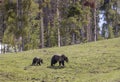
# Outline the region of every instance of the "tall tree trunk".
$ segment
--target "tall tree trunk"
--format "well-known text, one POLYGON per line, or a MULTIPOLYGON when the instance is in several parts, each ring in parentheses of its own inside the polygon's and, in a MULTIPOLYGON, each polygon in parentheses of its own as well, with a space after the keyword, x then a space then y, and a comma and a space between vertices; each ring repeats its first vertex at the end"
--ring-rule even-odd
POLYGON ((60 47, 61 46, 60 41, 61 41, 60 36, 60 30, 58 25, 58 47, 60 47))
POLYGON ((96 0, 94 0, 95 2, 94 15, 94 41, 97 41, 97 32, 96 19, 96 0))
MULTIPOLYGON (((23 27, 22 16, 23 18, 23 13, 22 4, 22 0, 17 0, 17 28, 20 30, 24 29, 21 27, 23 27)), ((23 37, 21 33, 19 36, 16 36, 17 39, 22 38, 21 40, 21 44, 19 44, 20 46, 19 45, 20 49, 19 47, 20 50, 18 51, 23 51, 24 50, 24 46, 23 37)))
POLYGON ((90 22, 91 24, 90 19, 91 19, 88 13, 87 17, 88 21, 87 28, 87 42, 90 42, 91 40, 91 25, 90 22))
POLYGON ((0 41, 0 53, 2 53, 2 43, 0 41))
POLYGON ((75 44, 75 34, 76 33, 72 32, 72 43, 70 44, 75 44))
POLYGON ((61 39, 60 34, 60 23, 59 25, 60 20, 59 16, 60 16, 59 8, 58 4, 59 6, 59 0, 57 0, 57 21, 58 25, 57 23, 58 33, 58 47, 62 46, 61 45, 60 42, 61 40, 60 37, 61 39))
POLYGON ((0 42, 2 42, 3 30, 3 22, 4 24, 3 17, 3 13, 1 9, 0 12, 0 42))
POLYGON ((2 37, 3 39, 4 29, 5 29, 4 26, 4 9, 3 5, 4 7, 4 2, 3 1, 5 0, 1 0, 0 3, 0 39, 1 51, 0 49, 1 53, 3 52, 2 49, 2 37))
POLYGON ((43 9, 41 9, 41 15, 40 13, 41 17, 40 15, 41 18, 40 21, 41 19, 40 24, 40 47, 43 48, 44 48, 44 29, 43 16, 43 9))
POLYGON ((120 10, 119 12, 120 8, 120 4, 119 6, 120 1, 116 1, 116 10, 115 8, 116 14, 116 16, 115 25, 116 23, 115 28, 115 37, 116 37, 120 36, 119 33, 119 26, 118 22, 120 17, 119 16, 117 13, 119 13, 120 15, 120 10))
POLYGON ((18 19, 17 24, 18 29, 20 29, 21 31, 22 27, 22 21, 21 20, 23 11, 22 13, 22 0, 17 0, 17 15, 18 19))

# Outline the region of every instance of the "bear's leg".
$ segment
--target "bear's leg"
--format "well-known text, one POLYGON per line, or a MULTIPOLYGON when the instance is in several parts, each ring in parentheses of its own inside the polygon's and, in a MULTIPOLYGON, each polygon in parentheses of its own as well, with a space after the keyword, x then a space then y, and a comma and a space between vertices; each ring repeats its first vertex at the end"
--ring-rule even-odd
POLYGON ((36 61, 34 61, 33 60, 32 65, 35 65, 36 63, 36 61))
POLYGON ((61 66, 61 61, 59 61, 59 66, 61 66))
POLYGON ((52 59, 51 61, 51 66, 55 65, 54 64, 54 61, 52 59))
POLYGON ((51 62, 51 66, 55 66, 53 65, 57 63, 57 61, 56 60, 52 60, 51 62))
POLYGON ((64 61, 61 61, 61 62, 64 67, 64 61))
POLYGON ((39 65, 41 65, 39 60, 37 63, 39 65))

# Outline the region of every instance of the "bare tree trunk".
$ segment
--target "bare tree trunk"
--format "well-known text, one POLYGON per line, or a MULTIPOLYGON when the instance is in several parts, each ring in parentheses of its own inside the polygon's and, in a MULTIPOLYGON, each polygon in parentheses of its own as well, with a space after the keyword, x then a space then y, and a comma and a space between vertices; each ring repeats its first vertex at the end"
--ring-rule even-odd
POLYGON ((22 16, 22 0, 17 0, 17 16, 18 18, 17 25, 19 29, 22 29, 22 21, 20 20, 22 16))
POLYGON ((4 29, 4 0, 1 0, 0 3, 0 41, 1 49, 1 53, 3 53, 2 47, 3 49, 2 45, 2 41, 4 32, 5 27, 4 29))
POLYGON ((60 20, 59 15, 60 17, 59 7, 58 9, 59 5, 58 7, 59 1, 60 0, 57 0, 57 17, 58 21, 57 19, 58 25, 57 23, 58 31, 58 47, 60 47, 61 46, 60 41, 61 41, 60 36, 61 38, 60 33, 60 28, 59 24, 60 20))
POLYGON ((44 0, 39 0, 38 5, 39 3, 39 7, 40 13, 39 11, 40 21, 40 43, 39 48, 44 48, 44 22, 43 19, 44 21, 43 10, 43 5, 41 9, 41 6, 44 2, 44 0))
POLYGON ((91 37, 90 28, 90 24, 88 24, 87 27, 87 42, 90 42, 91 41, 91 37))
POLYGON ((91 27, 90 22, 91 24, 89 15, 87 15, 88 22, 87 27, 87 42, 90 42, 91 40, 91 27))
MULTIPOLYGON (((19 30, 22 30, 23 28, 22 29, 23 25, 22 18, 23 14, 22 5, 22 0, 17 0, 17 19, 18 17, 17 22, 17 26, 19 30)), ((21 42, 23 43, 20 44, 21 50, 19 51, 23 51, 24 47, 24 44, 22 38, 23 40, 23 36, 17 36, 17 40, 18 39, 22 37, 21 42)))
POLYGON ((3 30, 3 13, 1 9, 0 11, 0 42, 2 43, 3 30))
POLYGON ((4 47, 3 50, 4 55, 6 52, 6 48, 5 43, 3 47, 4 47))
POLYGON ((94 41, 97 41, 97 33, 96 20, 96 0, 94 0, 95 2, 94 15, 94 41))
POLYGON ((75 34, 76 33, 72 32, 72 43, 70 44, 75 44, 75 34))
MULTIPOLYGON (((114 23, 117 23, 115 27, 115 37, 119 37, 119 27, 118 23, 119 19, 119 15, 117 14, 116 17, 116 21, 115 19, 116 22, 114 23)), ((115 8, 116 13, 118 13, 120 13, 119 8, 120 10, 120 5, 118 5, 120 2, 120 1, 116 1, 116 10, 115 8)))
POLYGON ((41 17, 40 15, 41 18, 40 21, 41 19, 40 24, 40 47, 43 48, 44 48, 44 29, 43 16, 43 10, 41 10, 41 15, 40 13, 41 17))
POLYGON ((60 47, 61 46, 60 41, 61 41, 60 36, 60 30, 58 25, 58 47, 60 47))
POLYGON ((0 41, 0 53, 2 53, 2 43, 0 41))

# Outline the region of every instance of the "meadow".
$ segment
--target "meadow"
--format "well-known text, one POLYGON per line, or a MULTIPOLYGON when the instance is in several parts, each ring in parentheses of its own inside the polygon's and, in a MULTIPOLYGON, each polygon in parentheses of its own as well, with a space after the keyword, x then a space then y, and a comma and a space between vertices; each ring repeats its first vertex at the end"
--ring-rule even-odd
POLYGON ((87 43, 74 45, 68 46, 48 48, 39 49, 26 51, 22 52, 14 53, 0 54, 0 82, 120 82, 120 38, 116 38, 114 39, 104 40, 100 41, 87 43), (69 58, 69 62, 67 63, 65 63, 65 67, 59 67, 57 63, 54 68, 50 66, 51 57, 55 54, 64 54, 69 58), (41 57, 43 60, 43 64, 40 66, 30 66, 32 62, 32 59, 36 56, 41 57))

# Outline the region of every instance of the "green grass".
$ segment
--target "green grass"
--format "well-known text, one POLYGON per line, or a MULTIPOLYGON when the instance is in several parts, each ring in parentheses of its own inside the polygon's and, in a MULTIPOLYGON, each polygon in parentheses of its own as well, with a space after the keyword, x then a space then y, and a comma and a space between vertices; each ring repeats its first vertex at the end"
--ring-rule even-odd
POLYGON ((57 48, 59 47, 41 49, 37 50, 32 50, 24 52, 18 53, 12 53, 1 55, 0 56, 0 82, 120 82, 120 38, 116 38, 114 39, 106 40, 88 43, 77 45, 68 46, 57 48), (65 67, 58 67, 58 64, 56 64, 56 67, 50 67, 50 60, 53 54, 62 54, 64 53, 69 59, 69 63, 65 63, 65 67), (30 66, 30 65, 32 62, 33 57, 35 57, 36 56, 41 57, 44 61, 44 63, 40 66, 30 66))

